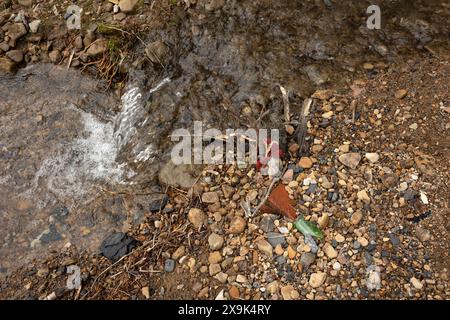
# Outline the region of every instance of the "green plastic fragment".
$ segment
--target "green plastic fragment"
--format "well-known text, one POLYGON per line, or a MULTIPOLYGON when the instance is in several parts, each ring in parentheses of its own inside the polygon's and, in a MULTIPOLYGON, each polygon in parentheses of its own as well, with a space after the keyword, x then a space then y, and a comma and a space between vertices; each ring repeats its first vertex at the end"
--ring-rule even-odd
POLYGON ((304 220, 302 216, 300 218, 296 220, 294 224, 297 230, 298 230, 304 235, 310 235, 319 239, 323 239, 323 234, 321 230, 312 222, 304 220))

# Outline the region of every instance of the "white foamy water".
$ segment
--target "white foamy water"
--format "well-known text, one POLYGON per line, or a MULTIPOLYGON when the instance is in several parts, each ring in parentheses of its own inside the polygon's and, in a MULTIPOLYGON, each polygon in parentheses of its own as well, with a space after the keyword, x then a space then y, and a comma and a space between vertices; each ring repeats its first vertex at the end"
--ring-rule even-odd
POLYGON ((167 77, 165 78, 154 87, 155 88, 150 89, 150 94, 151 94, 161 89, 164 85, 169 83, 171 81, 169 77, 167 77))
MULTIPOLYGON (((120 152, 131 140, 137 131, 137 127, 143 125, 149 120, 149 116, 144 109, 140 89, 133 85, 122 97, 122 108, 112 122, 102 122, 93 115, 71 106, 74 111, 79 113, 84 127, 82 131, 81 137, 60 146, 60 153, 46 159, 37 172, 32 183, 32 187, 24 195, 31 196, 44 187, 50 194, 45 193, 38 206, 42 208, 54 198, 70 200, 73 206, 86 203, 95 198, 100 184, 115 185, 126 183, 127 179, 133 177, 136 173, 125 163, 120 163, 116 161, 120 152)), ((135 145, 132 151, 134 155, 134 162, 142 162, 153 161, 156 155, 153 145, 135 145)), ((152 93, 158 90, 171 80, 166 78, 149 91, 152 93)))
POLYGON ((131 87, 122 97, 122 108, 120 112, 116 117, 114 121, 114 137, 116 141, 118 148, 121 149, 130 141, 131 137, 136 134, 136 125, 145 115, 145 111, 142 105, 142 95, 138 87, 131 87))
POLYGON ((135 158, 134 162, 140 162, 153 161, 155 158, 156 152, 153 145, 151 144, 150 144, 143 150, 139 152, 135 158))
MULTIPOLYGON (((67 198, 71 199, 75 202, 81 199, 88 200, 96 195, 93 189, 98 181, 101 181, 108 184, 122 184, 124 178, 132 176, 134 173, 124 164, 120 164, 115 161, 118 151, 118 147, 114 136, 113 125, 110 123, 101 122, 93 115, 80 110, 76 109, 81 115, 81 118, 84 125, 84 133, 82 138, 79 138, 61 147, 64 148, 61 154, 49 158, 45 160, 35 176, 32 189, 28 192, 34 192, 39 185, 44 183, 44 187, 59 198, 67 198)), ((43 205, 47 199, 42 199, 43 205)))
MULTIPOLYGON (((137 133, 137 128, 145 126, 151 119, 151 115, 149 115, 144 108, 142 99, 142 95, 139 88, 135 86, 131 86, 128 90, 122 97, 122 110, 117 116, 114 121, 114 135, 119 151, 126 147, 137 133)), ((134 162, 142 162, 153 161, 157 153, 153 145, 154 144, 144 145, 141 144, 137 140, 131 151, 134 158, 134 162)), ((150 89, 149 93, 151 94, 161 89, 163 86, 171 81, 169 77, 166 77, 157 84, 157 85, 150 89)))
MULTIPOLYGON (((137 126, 142 126, 146 124, 149 119, 146 111, 143 106, 142 95, 139 88, 135 86, 132 86, 122 97, 122 108, 120 112, 116 117, 114 121, 114 135, 118 145, 119 150, 125 147, 130 141, 132 137, 136 134, 137 126)), ((144 151, 136 152, 137 156, 137 160, 142 159, 146 160, 150 158, 152 153, 151 147, 147 146, 144 151)), ((171 81, 169 77, 166 77, 154 87, 150 89, 149 93, 151 94, 161 89, 163 86, 171 81)))

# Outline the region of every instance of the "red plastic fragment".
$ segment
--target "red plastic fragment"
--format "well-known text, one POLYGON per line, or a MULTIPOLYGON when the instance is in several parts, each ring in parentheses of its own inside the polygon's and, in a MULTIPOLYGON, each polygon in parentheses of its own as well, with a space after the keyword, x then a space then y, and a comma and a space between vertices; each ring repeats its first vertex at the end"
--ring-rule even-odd
POLYGON ((272 157, 272 151, 274 151, 278 154, 278 158, 283 158, 284 154, 283 150, 281 150, 277 142, 272 143, 271 139, 267 139, 264 143, 265 143, 266 154, 268 154, 264 157, 259 158, 257 161, 256 165, 256 169, 258 172, 262 169, 260 168, 266 167, 269 161, 272 157))
POLYGON ((294 201, 288 197, 289 195, 285 188, 284 184, 280 184, 273 189, 265 204, 261 207, 261 211, 268 213, 277 213, 287 218, 292 220, 296 220, 298 216, 297 212, 293 206, 294 201))

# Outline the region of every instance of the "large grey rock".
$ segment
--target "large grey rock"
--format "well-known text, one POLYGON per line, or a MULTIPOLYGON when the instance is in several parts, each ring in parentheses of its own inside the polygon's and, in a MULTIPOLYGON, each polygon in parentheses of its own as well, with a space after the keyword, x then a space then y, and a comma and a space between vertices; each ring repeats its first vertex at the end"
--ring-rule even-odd
POLYGON ((163 210, 167 204, 169 199, 168 198, 168 197, 164 195, 159 199, 154 200, 150 202, 149 207, 149 211, 153 213, 153 212, 157 212, 163 210))

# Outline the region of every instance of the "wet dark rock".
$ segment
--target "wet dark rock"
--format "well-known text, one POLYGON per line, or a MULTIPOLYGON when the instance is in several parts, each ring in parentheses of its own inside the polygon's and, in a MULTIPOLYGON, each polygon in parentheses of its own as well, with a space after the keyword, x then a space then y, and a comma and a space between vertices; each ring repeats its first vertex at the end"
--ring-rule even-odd
POLYGON ((62 237, 57 231, 55 225, 51 224, 46 232, 42 233, 39 239, 42 244, 46 244, 50 242, 58 241, 62 239, 62 237))
MULTIPOLYGON (((377 76, 379 72, 376 70, 370 70, 368 73, 368 77, 369 79, 373 79, 377 76)), ((361 116, 360 112, 355 112, 355 118, 357 121, 360 117, 361 116)))
POLYGON ((299 174, 303 172, 304 170, 303 168, 296 166, 295 166, 294 170, 293 168, 294 172, 293 179, 297 179, 296 178, 298 175, 299 174))
POLYGON ((115 232, 104 239, 101 245, 100 250, 103 255, 109 259, 113 261, 117 261, 118 260, 125 255, 131 252, 137 245, 137 241, 133 238, 124 233, 120 232, 115 232))
POLYGON ((165 194, 161 199, 157 200, 151 202, 149 206, 149 211, 153 213, 154 212, 159 212, 159 211, 164 209, 168 202, 168 198, 165 194))
POLYGON ((34 267, 31 268, 31 269, 25 272, 25 274, 27 277, 31 277, 35 275, 37 271, 38 270, 34 267))
POLYGON ((52 214, 53 215, 58 218, 63 218, 67 217, 69 213, 69 209, 67 207, 63 206, 60 206, 53 209, 52 214))
POLYGON ((175 211, 174 208, 164 208, 162 212, 165 214, 169 214, 174 212, 175 211))

